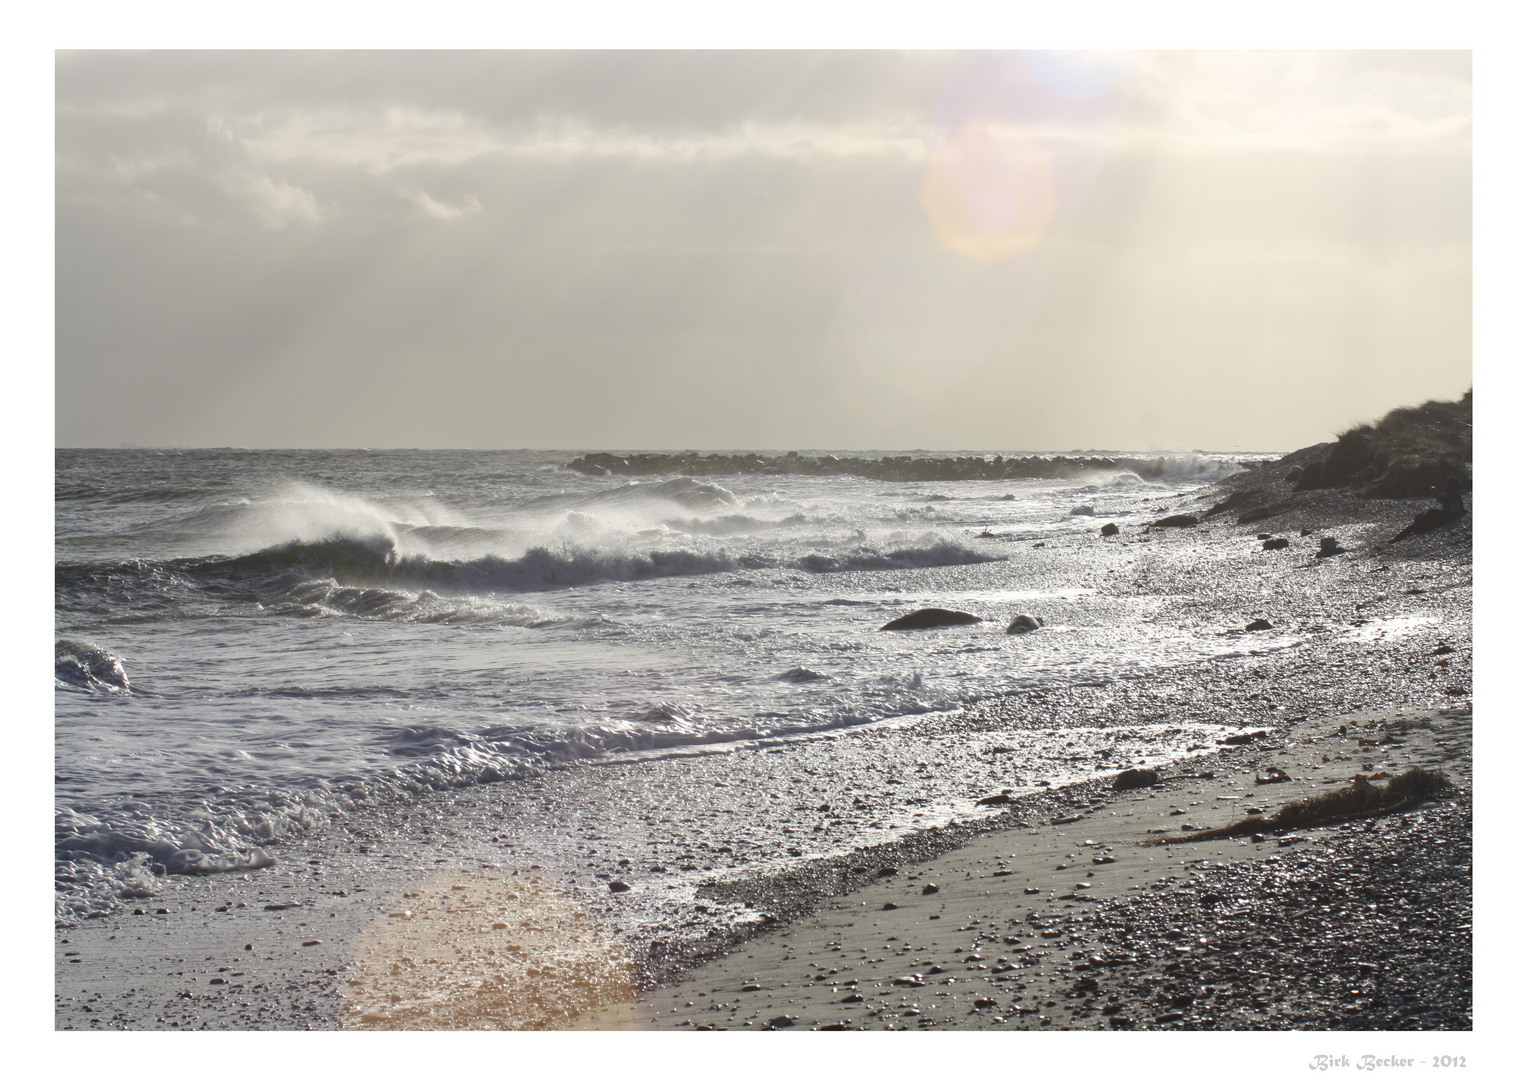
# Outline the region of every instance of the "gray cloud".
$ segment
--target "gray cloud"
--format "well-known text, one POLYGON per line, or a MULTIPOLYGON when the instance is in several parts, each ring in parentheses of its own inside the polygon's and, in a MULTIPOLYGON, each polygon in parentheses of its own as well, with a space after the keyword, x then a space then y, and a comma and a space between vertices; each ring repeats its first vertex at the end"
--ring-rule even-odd
POLYGON ((73 444, 966 447, 1289 446, 1407 399, 1459 392, 1470 383, 1471 90, 1468 54, 1151 54, 1093 59, 901 53, 74 53, 57 58, 57 440, 73 444), (1039 162, 1056 187, 1039 236, 983 262, 958 252, 959 223, 939 225, 928 188, 937 170, 1001 224, 1021 162, 1039 162), (975 157, 938 156, 954 138, 972 138, 975 157))

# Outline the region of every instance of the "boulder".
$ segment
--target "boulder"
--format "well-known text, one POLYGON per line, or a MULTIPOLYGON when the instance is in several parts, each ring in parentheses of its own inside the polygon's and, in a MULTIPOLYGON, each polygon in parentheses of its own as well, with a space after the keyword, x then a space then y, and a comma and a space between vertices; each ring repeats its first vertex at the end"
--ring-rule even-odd
POLYGON ((882 630, 897 630, 918 629, 973 624, 983 620, 979 617, 969 613, 937 608, 924 608, 893 620, 880 628, 882 630))
POLYGON ((1044 625, 1042 618, 1037 618, 1024 614, 1020 614, 1011 621, 1006 630, 1007 634, 1021 634, 1033 631, 1044 625))
POLYGON ((1104 537, 1117 536, 1120 531, 1118 526, 1111 522, 1101 527, 1101 535, 1104 537))
POLYGON ((1346 551, 1339 543, 1336 538, 1327 536, 1321 538, 1317 558, 1323 558, 1338 555, 1346 551))
POLYGON ((1160 782, 1160 775, 1156 770, 1132 768, 1120 773, 1115 779, 1113 785, 1113 790, 1128 790, 1151 786, 1160 782))

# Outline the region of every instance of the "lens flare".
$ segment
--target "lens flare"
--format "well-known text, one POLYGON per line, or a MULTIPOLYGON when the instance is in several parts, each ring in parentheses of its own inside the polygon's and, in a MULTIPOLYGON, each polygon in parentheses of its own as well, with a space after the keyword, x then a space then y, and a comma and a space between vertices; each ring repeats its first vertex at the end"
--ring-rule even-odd
POLYGON ((573 894, 530 874, 508 877, 447 870, 424 881, 357 942, 337 1021, 340 1028, 359 1030, 550 1030, 577 1027, 596 1016, 599 1027, 633 1026, 637 1005, 635 965, 596 917, 581 908, 573 894))
POLYGON ((994 262, 1028 251, 1038 243, 1055 214, 1056 198, 1052 153, 1013 127, 969 122, 935 148, 928 161, 921 196, 921 204, 941 244, 982 264, 994 262))

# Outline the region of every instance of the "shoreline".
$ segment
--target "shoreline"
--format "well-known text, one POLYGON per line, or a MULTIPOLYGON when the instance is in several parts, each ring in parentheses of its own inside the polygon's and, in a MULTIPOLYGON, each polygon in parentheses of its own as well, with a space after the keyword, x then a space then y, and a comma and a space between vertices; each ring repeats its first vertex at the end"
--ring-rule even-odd
MULTIPOLYGON (((1349 935, 1318 963, 1338 973, 1339 989, 1285 994, 1279 984, 1308 961, 1309 936, 1279 941, 1272 916, 1290 887, 1316 891, 1327 901, 1351 888, 1364 908, 1384 891, 1389 901, 1404 900, 1408 884, 1452 893, 1454 914, 1471 909, 1472 848, 1460 855, 1458 842, 1472 837, 1472 714, 1466 711, 1387 711, 1305 721, 1280 736, 1200 760, 1211 768, 1168 777, 1151 788, 1104 793, 1083 812, 1046 818, 1025 803, 1006 816, 1035 818, 975 837, 927 860, 912 859, 784 926, 736 946, 648 996, 639 1026, 658 1028, 944 1029, 1035 1028, 1100 1029, 1163 1027, 1222 1030, 1332 1028, 1471 1030, 1472 925, 1435 927, 1432 983, 1444 1000, 1382 986, 1396 949, 1376 933, 1349 935), (1247 839, 1140 847, 1141 840, 1223 825, 1252 802, 1267 811, 1346 781, 1359 756, 1379 756, 1361 743, 1387 738, 1379 772, 1419 765, 1448 771, 1458 790, 1406 813, 1247 839), (1405 870, 1382 889, 1354 883, 1399 860, 1405 870), (1255 785, 1252 778, 1276 765, 1287 766, 1287 783, 1255 785), (1241 970, 1241 947, 1254 949, 1258 970, 1241 970), (1357 989, 1332 1015, 1318 1007, 1357 989), (1423 865, 1446 843, 1440 867, 1423 865), (1251 882, 1279 878, 1277 891, 1251 882)), ((1309 923, 1312 898, 1291 921, 1309 923)), ((1331 925, 1329 906, 1315 921, 1331 925)))

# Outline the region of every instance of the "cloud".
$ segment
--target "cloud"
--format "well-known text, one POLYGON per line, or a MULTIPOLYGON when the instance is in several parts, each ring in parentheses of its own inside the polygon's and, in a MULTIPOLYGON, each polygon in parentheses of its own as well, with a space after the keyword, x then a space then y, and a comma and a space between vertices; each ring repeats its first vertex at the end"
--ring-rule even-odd
POLYGON ((250 200, 252 210, 266 229, 279 229, 294 224, 316 225, 327 216, 314 194, 304 189, 263 174, 246 174, 235 178, 232 182, 236 189, 250 200))
POLYGON ((469 195, 460 197, 452 202, 439 201, 421 189, 404 190, 404 196, 428 217, 443 221, 453 220, 482 210, 482 204, 474 197, 469 195))

